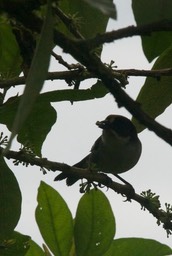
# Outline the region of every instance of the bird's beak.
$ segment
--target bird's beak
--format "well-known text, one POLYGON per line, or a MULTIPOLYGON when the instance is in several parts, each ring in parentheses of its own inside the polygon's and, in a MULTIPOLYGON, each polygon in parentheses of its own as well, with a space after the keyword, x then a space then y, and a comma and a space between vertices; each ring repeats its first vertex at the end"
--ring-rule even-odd
POLYGON ((109 127, 109 121, 105 120, 101 121, 97 121, 96 124, 99 128, 104 129, 110 128, 109 127))

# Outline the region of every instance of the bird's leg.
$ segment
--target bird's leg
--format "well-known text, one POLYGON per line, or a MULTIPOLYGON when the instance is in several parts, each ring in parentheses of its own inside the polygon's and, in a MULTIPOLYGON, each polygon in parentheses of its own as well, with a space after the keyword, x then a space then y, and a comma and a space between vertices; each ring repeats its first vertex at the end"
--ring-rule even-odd
MULTIPOLYGON (((100 182, 96 182, 91 180, 91 176, 89 180, 88 178, 86 182, 83 182, 83 179, 80 185, 80 192, 82 193, 89 192, 92 186, 93 187, 96 189, 97 189, 97 187, 103 188, 104 187, 100 182)), ((94 174, 93 175, 98 173, 105 176, 107 179, 107 175, 103 174, 104 173, 99 173, 97 169, 95 169, 95 165, 93 164, 89 164, 88 172, 89 170, 90 174, 94 174)), ((108 179, 111 180, 112 183, 112 180, 110 178, 108 179)))
POLYGON ((135 191, 132 185, 124 179, 117 174, 112 174, 115 176, 120 180, 127 186, 128 186, 129 190, 129 195, 128 195, 126 200, 129 201, 131 201, 132 196, 135 194, 135 191))
POLYGON ((118 174, 114 174, 113 172, 114 177, 115 176, 120 180, 126 185, 132 186, 132 185, 120 176, 118 174))

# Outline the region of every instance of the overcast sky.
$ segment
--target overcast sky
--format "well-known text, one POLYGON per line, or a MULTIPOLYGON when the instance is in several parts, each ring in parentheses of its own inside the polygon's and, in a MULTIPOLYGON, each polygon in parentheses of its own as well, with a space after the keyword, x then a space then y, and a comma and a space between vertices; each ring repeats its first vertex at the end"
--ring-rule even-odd
MULTIPOLYGON (((123 109, 119 109, 111 95, 108 95, 102 99, 84 102, 79 102, 72 105, 68 102, 57 103, 52 105, 57 110, 58 119, 56 123, 48 136, 43 148, 43 156, 53 161, 64 162, 69 164, 73 164, 80 160, 88 153, 97 137, 100 136, 101 130, 94 124, 98 120, 103 120, 108 114, 121 114, 131 118, 130 114, 123 109)), ((171 198, 172 190, 171 186, 172 156, 172 148, 160 139, 153 133, 146 130, 139 135, 142 142, 143 148, 142 156, 138 164, 129 172, 122 174, 122 177, 132 184, 137 193, 150 189, 159 195, 163 206, 165 202, 171 203, 171 198)), ((16 168, 9 162, 19 182, 23 196, 23 201, 22 216, 17 228, 18 231, 31 236, 37 243, 42 243, 37 226, 34 221, 34 215, 36 204, 36 199, 37 189, 41 179, 54 187, 63 197, 67 202, 74 216, 78 201, 81 196, 78 183, 71 187, 66 187, 65 182, 53 182, 55 175, 53 172, 43 176, 38 167, 16 168)), ((117 230, 116 237, 142 237, 155 239, 171 246, 171 237, 167 240, 166 233, 162 228, 157 226, 155 218, 146 211, 142 211, 140 205, 134 202, 124 202, 124 198, 110 190, 102 189, 110 200, 116 219, 117 230)), ((104 62, 109 63, 112 59, 120 69, 127 68, 149 69, 152 65, 147 62, 142 52, 140 37, 134 37, 121 40, 109 45, 105 45, 102 57, 104 62)), ((130 25, 135 23, 131 9, 131 2, 124 0, 115 1, 117 7, 118 17, 117 21, 110 21, 108 30, 116 29, 130 25)), ((131 78, 130 76, 127 91, 133 98, 135 98, 144 82, 144 78, 131 78)), ((171 119, 171 108, 168 108, 158 120, 165 125, 172 128, 171 119)), ((47 82, 48 87, 57 88, 64 87, 61 81, 47 82)), ((51 64, 51 70, 56 70, 60 66, 53 60, 51 64)), ((84 82, 85 87, 94 83, 94 80, 84 82)), ((61 54, 60 49, 57 49, 56 53, 61 54)), ((66 60, 70 60, 69 56, 65 55, 66 60)))

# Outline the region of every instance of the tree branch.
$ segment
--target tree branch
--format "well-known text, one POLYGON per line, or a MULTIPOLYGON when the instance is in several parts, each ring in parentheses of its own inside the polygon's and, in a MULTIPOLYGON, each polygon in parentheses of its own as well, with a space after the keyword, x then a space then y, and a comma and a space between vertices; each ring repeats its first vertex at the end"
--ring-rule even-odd
MULTIPOLYGON (((46 80, 58 80, 56 79, 68 81, 76 80, 80 80, 80 81, 91 78, 95 78, 96 77, 92 75, 94 74, 89 73, 86 69, 81 70, 77 69, 77 70, 68 71, 50 72, 49 72, 46 80)), ((25 80, 26 81, 24 76, 20 77, 18 77, 6 80, 0 80, 0 88, 11 88, 9 87, 25 84, 25 80)))
POLYGON ((142 36, 152 36, 150 35, 154 32, 167 31, 172 31, 172 20, 162 20, 160 21, 159 21, 151 23, 138 26, 129 26, 125 28, 120 29, 115 31, 107 32, 103 34, 99 34, 97 35, 93 38, 85 40, 82 42, 87 46, 89 50, 93 49, 105 43, 109 43, 114 41, 117 40, 125 38, 139 35, 142 36))
MULTIPOLYGON (((79 64, 71 64, 73 65, 69 65, 70 69, 74 68, 78 68, 76 70, 66 71, 49 72, 47 77, 46 80, 64 80, 69 81, 76 80, 83 81, 87 79, 94 78, 98 77, 92 73, 89 72, 86 68, 80 69, 79 68, 79 64)), ((117 73, 122 76, 122 75, 127 76, 135 76, 152 77, 156 79, 159 79, 160 77, 167 76, 172 76, 172 68, 164 68, 166 69, 152 70, 148 70, 128 69, 115 69, 114 71, 116 76, 117 73)), ((23 75, 22 77, 18 77, 6 80, 0 80, 0 88, 2 89, 20 85, 25 84, 25 78, 23 75)))
POLYGON ((164 68, 166 69, 150 70, 146 70, 130 69, 116 69, 117 72, 124 74, 127 76, 135 76, 152 77, 158 79, 160 79, 160 77, 167 76, 172 76, 172 68, 164 68))
MULTIPOLYGON (((8 159, 13 159, 19 163, 22 163, 38 166, 54 172, 58 170, 59 171, 63 172, 68 175, 75 175, 80 179, 84 178, 91 182, 96 182, 110 188, 114 191, 123 196, 125 195, 128 200, 133 200, 139 203, 142 208, 146 209, 156 218, 158 223, 162 223, 164 228, 169 234, 172 230, 172 213, 166 212, 160 208, 160 203, 157 196, 153 194, 152 198, 144 196, 137 194, 132 190, 131 192, 131 187, 127 185, 123 185, 119 183, 112 181, 106 174, 102 173, 92 172, 88 170, 69 166, 69 165, 62 163, 50 161, 45 158, 39 158, 32 155, 28 153, 23 150, 19 151, 15 151, 9 150, 5 156, 8 159)), ((3 149, 4 148, 0 147, 0 153, 3 154, 3 149)))
POLYGON ((84 72, 84 67, 78 63, 76 64, 70 64, 65 61, 64 60, 61 55, 59 55, 52 51, 52 55, 58 62, 69 70, 78 70, 82 71, 83 70, 84 72))

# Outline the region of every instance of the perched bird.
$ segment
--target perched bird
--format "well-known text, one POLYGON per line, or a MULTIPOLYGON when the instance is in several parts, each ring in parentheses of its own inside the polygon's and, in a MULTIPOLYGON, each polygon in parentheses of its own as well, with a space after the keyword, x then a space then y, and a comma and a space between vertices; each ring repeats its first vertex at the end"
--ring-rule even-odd
MULTIPOLYGON (((76 164, 74 165, 75 167, 98 171, 106 173, 110 173, 116 175, 127 171, 134 167, 138 161, 140 157, 142 149, 141 143, 137 135, 137 132, 135 127, 129 119, 120 115, 110 115, 103 121, 97 121, 96 125, 103 130, 101 135, 95 142, 91 149, 91 152, 86 157, 76 164)), ((69 186, 75 183, 79 178, 72 175, 67 175, 62 173, 55 177, 55 181, 60 180, 67 179, 66 182, 69 186)))

